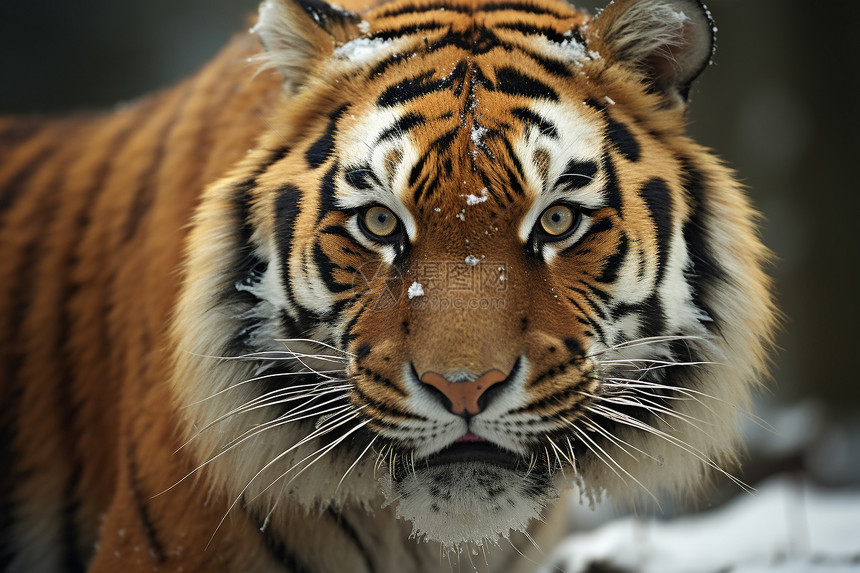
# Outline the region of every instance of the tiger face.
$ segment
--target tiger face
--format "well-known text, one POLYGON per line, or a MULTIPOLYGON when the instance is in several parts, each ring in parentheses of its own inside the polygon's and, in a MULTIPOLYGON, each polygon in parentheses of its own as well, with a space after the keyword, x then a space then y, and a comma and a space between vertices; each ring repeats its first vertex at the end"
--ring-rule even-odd
POLYGON ((283 499, 311 508, 355 503, 378 508, 382 503, 413 524, 413 534, 450 545, 491 540, 522 529, 574 481, 590 495, 650 496, 698 484, 705 469, 721 470, 736 449, 735 415, 760 372, 772 325, 769 283, 760 267, 766 252, 755 236, 752 211, 729 172, 682 133, 689 86, 709 61, 713 44, 710 16, 696 0, 617 1, 594 20, 563 2, 394 2, 357 15, 320 3, 267 0, 256 28, 271 64, 284 75, 286 94, 258 148, 226 179, 209 188, 194 223, 174 335, 177 361, 174 391, 188 418, 191 442, 211 481, 271 517, 283 499))

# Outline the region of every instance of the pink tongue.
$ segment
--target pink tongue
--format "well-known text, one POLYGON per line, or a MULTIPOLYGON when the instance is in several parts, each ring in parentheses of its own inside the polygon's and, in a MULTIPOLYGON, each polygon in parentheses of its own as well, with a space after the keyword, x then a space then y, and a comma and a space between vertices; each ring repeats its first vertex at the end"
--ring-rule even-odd
POLYGON ((455 443, 468 442, 486 442, 489 441, 481 437, 470 432, 468 432, 462 436, 458 439, 457 439, 455 443))

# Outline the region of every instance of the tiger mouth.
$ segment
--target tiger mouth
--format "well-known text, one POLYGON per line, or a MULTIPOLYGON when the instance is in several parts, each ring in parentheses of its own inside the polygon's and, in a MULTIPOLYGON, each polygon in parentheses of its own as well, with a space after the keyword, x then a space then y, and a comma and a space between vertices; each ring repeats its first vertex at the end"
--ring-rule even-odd
POLYGON ((466 442, 455 442, 443 450, 425 458, 424 463, 431 467, 473 462, 480 462, 515 471, 517 467, 517 457, 509 451, 504 450, 489 442, 482 442, 468 441, 466 442))

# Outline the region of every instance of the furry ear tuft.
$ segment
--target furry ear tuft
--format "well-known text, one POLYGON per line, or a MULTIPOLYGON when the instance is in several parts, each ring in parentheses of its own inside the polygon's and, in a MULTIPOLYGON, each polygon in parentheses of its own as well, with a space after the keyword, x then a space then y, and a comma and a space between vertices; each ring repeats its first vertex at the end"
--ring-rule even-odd
POLYGON ((258 22, 250 31, 257 34, 265 50, 262 58, 265 62, 265 67, 275 67, 283 74, 286 91, 291 92, 303 85, 315 62, 331 55, 335 47, 361 35, 358 28, 361 18, 357 15, 321 0, 266 0, 260 5, 258 22))
POLYGON ((714 50, 716 29, 710 14, 703 4, 697 0, 619 0, 609 5, 597 18, 589 32, 607 50, 600 50, 602 55, 644 73, 654 90, 665 95, 670 106, 684 106, 687 102, 691 84, 701 73, 710 61, 714 50))

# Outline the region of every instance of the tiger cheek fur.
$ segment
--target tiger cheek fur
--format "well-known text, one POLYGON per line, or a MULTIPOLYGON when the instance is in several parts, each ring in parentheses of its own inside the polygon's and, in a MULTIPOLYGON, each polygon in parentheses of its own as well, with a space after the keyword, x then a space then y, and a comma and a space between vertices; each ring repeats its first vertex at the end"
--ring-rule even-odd
MULTIPOLYGON (((197 77, 164 94, 95 122, 0 123, 0 145, 22 139, 7 165, 0 165, 0 228, 4 245, 19 246, 1 260, 0 375, 4 375, 4 425, 41 420, 60 401, 69 410, 51 420, 59 441, 41 426, 10 438, 10 452, 31 454, 15 470, 36 477, 14 495, 11 571, 169 569, 192 571, 437 571, 439 551, 491 545, 507 537, 523 552, 531 536, 562 533, 542 524, 556 500, 573 481, 586 496, 629 500, 695 490, 709 476, 724 474, 739 450, 735 419, 764 373, 775 316, 753 209, 730 170, 683 133, 690 85, 708 64, 714 42, 711 16, 697 0, 616 0, 595 19, 558 0, 344 3, 345 10, 316 0, 265 0, 253 30, 262 45, 239 39, 197 77), (72 267, 58 288, 29 295, 36 278, 53 276, 64 261, 72 267), (78 137, 99 153, 77 165, 76 150, 61 142, 78 137), (57 230, 43 239, 32 222, 57 215, 57 230), (40 170, 39 157, 56 155, 61 166, 40 170), (80 248, 66 228, 86 226, 80 248), (253 77, 247 57, 270 69, 253 77), (67 452, 79 449, 100 452, 78 460, 67 452), (18 321, 30 301, 40 312, 18 321)), ((487 558, 492 570, 511 570, 514 551, 487 558)))

